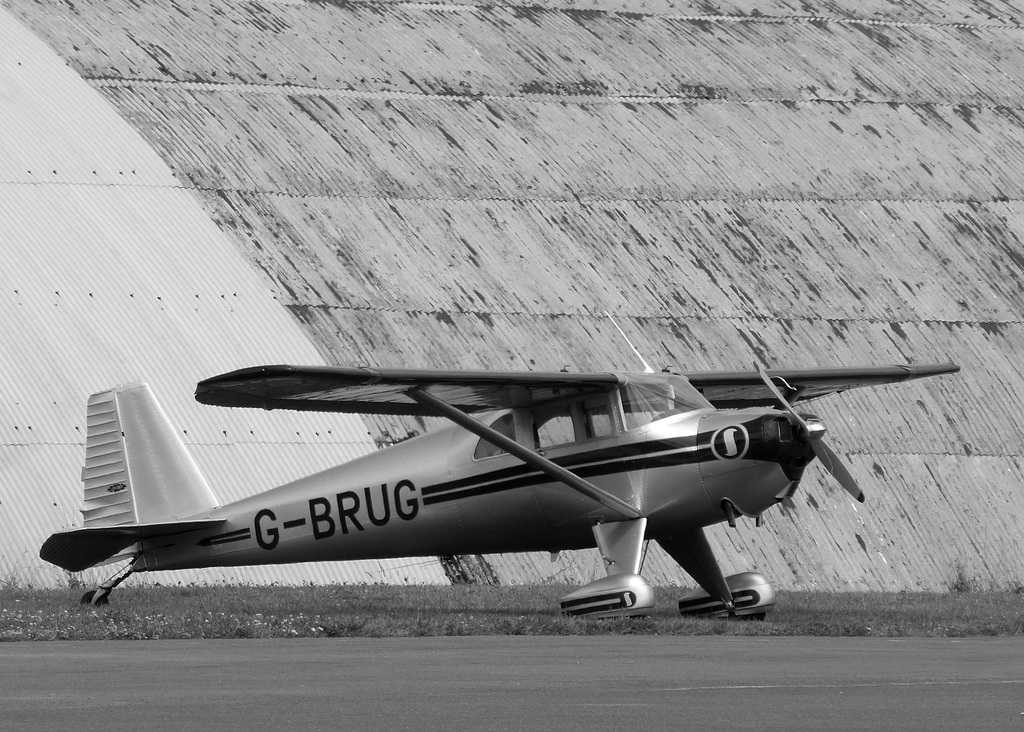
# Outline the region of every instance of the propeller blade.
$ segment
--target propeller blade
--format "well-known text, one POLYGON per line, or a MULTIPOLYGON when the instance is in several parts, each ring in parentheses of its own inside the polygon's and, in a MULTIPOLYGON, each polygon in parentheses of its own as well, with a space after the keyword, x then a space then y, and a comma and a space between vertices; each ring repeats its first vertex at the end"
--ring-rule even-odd
POLYGON ((812 430, 802 416, 798 414, 771 379, 764 368, 760 363, 755 362, 755 367, 763 381, 786 411, 796 419, 804 428, 810 445, 816 456, 825 468, 841 485, 852 496, 862 504, 865 500, 865 495, 838 456, 821 438, 824 433, 823 428, 816 423, 816 430, 812 430))
POLYGON ((755 361, 754 365, 763 381, 786 411, 792 415, 803 427, 807 428, 807 424, 803 418, 793 408, 769 376, 763 366, 759 363, 755 361))
POLYGON ((816 456, 825 468, 842 486, 852 496, 861 503, 865 502, 865 495, 837 455, 824 441, 819 439, 811 442, 811 446, 816 456))

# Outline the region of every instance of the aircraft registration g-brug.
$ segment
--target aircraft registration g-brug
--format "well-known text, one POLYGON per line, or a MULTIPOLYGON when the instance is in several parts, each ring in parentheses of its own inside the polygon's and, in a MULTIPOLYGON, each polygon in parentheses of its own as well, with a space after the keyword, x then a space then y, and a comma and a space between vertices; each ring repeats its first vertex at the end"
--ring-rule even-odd
POLYGON ((561 599, 561 612, 574 615, 631 616, 648 614, 654 606, 654 592, 641 573, 646 542, 654 540, 701 586, 680 600, 680 613, 763 617, 776 601, 772 586, 756 571, 724 577, 705 535, 706 526, 761 515, 796 491, 806 467, 816 458, 855 499, 865 500, 854 479, 824 439, 825 427, 815 416, 798 413, 792 405, 853 388, 893 383, 959 371, 955 364, 934 365, 680 373, 668 372, 563 373, 274 366, 243 369, 199 382, 195 396, 200 403, 217 406, 444 417, 450 425, 242 500, 221 506, 146 384, 120 386, 89 398, 84 470, 84 527, 52 534, 41 547, 40 557, 70 572, 119 561, 126 565, 82 599, 83 603, 105 603, 111 590, 133 572, 211 567, 422 556, 570 550, 597 546, 607 573, 561 599))

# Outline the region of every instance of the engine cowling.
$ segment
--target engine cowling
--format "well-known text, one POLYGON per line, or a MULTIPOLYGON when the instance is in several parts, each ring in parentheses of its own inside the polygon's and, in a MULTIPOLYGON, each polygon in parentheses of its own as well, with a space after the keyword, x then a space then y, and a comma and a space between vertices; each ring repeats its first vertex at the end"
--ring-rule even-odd
POLYGON ((637 574, 624 574, 605 577, 590 583, 561 598, 561 612, 566 615, 575 616, 587 616, 603 618, 616 617, 633 617, 647 615, 654 607, 654 591, 644 578, 637 574))
MULTIPOLYGON (((775 605, 775 591, 763 576, 756 572, 743 572, 726 577, 726 581, 733 596, 734 609, 732 615, 739 617, 748 617, 762 620, 775 605)), ((730 614, 724 603, 717 599, 712 599, 705 590, 698 588, 683 596, 679 602, 679 611, 681 615, 693 615, 705 617, 728 617, 730 614)))

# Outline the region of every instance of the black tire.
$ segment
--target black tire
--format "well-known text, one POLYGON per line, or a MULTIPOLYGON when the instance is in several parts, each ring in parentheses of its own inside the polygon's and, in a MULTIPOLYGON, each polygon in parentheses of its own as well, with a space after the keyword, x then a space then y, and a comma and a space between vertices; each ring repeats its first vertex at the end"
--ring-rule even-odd
POLYGON ((95 604, 104 606, 109 604, 109 592, 103 595, 93 604, 93 600, 98 590, 90 590, 84 594, 80 601, 80 604, 85 605, 95 604))

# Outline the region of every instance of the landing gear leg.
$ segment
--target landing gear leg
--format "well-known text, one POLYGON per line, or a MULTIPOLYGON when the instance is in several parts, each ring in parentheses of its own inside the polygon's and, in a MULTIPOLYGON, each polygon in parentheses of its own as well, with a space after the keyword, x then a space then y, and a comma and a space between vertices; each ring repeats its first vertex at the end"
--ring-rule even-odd
POLYGON ((125 580, 134 572, 134 568, 138 558, 136 556, 126 568, 112 576, 98 587, 85 593, 80 600, 80 604, 85 605, 105 605, 109 604, 109 595, 111 591, 125 580))
POLYGON ((561 599, 561 612, 566 615, 585 615, 595 617, 632 617, 648 615, 654 606, 653 589, 639 573, 643 556, 643 544, 647 519, 643 517, 633 520, 600 524, 593 527, 594 536, 605 565, 607 576, 586 585, 561 599))

